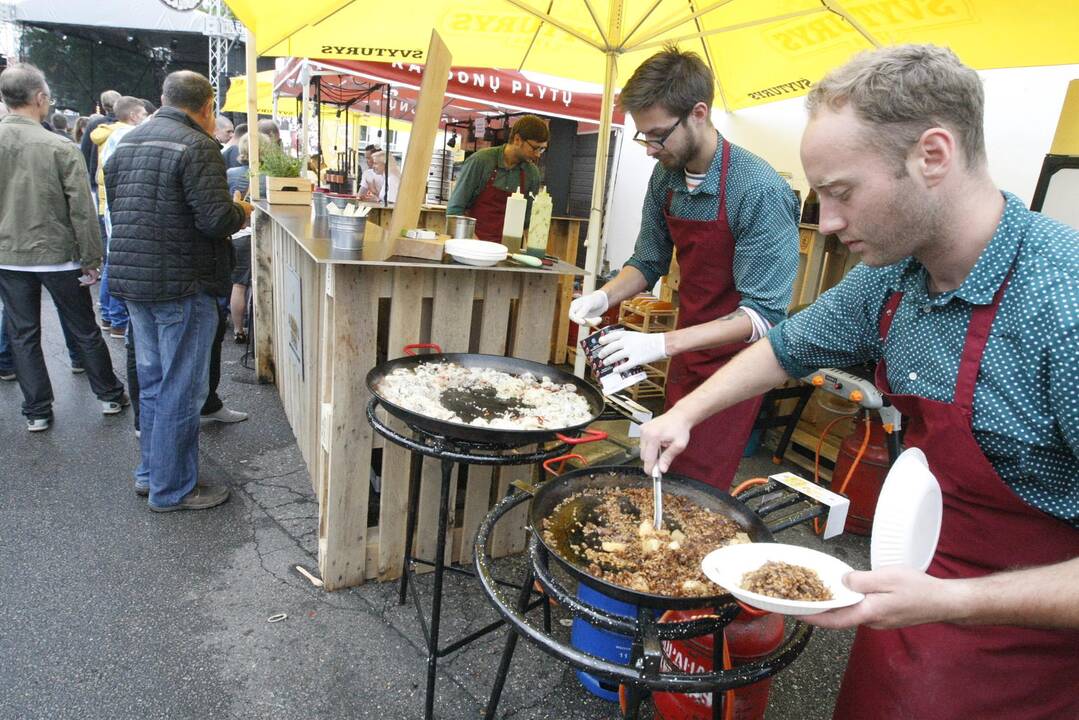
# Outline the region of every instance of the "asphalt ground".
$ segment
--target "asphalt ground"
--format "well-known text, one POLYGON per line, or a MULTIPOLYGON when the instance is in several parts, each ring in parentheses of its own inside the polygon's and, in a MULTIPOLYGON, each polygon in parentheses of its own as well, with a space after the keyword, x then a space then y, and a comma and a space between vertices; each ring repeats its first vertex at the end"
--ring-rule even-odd
MULTIPOLYGON (((54 426, 46 433, 28 434, 20 412, 21 394, 16 383, 0 382, 0 720, 197 718, 276 719, 347 718, 381 720, 422 718, 425 663, 421 632, 412 605, 396 605, 396 585, 374 583, 329 594, 293 571, 297 565, 316 570, 318 509, 309 478, 273 387, 255 384, 254 372, 241 364, 243 348, 225 340, 221 393, 228 406, 251 413, 249 420, 235 425, 204 424, 201 439, 201 480, 231 486, 232 500, 210 511, 154 514, 132 490, 137 448, 130 409, 115 417, 103 416, 84 375, 71 374, 51 302, 43 302, 43 343, 56 398, 54 426), (283 612, 288 618, 272 624, 266 619, 283 612)), ((499 718, 589 720, 619 717, 615 707, 584 692, 570 669, 521 640, 499 708, 499 718)), ((767 720, 828 719, 848 653, 852 633, 817 630, 803 654, 774 680, 767 720)), ((500 630, 442 661, 436 692, 438 718, 480 718, 491 688, 505 635, 500 630)), ((475 579, 449 575, 446 584, 442 638, 451 639, 496 617, 475 579)), ((823 544, 803 527, 784 531, 778 539, 827 549, 860 569, 867 566, 867 539, 847 536, 823 544)), ((740 478, 777 471, 763 454, 743 462, 740 478)), ((106 338, 118 373, 125 367, 123 342, 106 338)), ((563 611, 555 610, 555 628, 568 635, 563 611)), ((511 578, 521 559, 500 563, 511 578)), ((431 577, 418 579, 428 602, 431 577)))

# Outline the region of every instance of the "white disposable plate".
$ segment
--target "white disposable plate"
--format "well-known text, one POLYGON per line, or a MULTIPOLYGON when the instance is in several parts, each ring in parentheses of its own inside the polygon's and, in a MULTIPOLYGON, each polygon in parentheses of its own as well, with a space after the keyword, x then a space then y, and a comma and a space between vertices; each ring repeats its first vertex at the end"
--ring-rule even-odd
POLYGON ((496 256, 504 259, 508 253, 508 248, 502 244, 480 240, 460 239, 450 239, 445 242, 445 251, 451 254, 474 257, 487 257, 496 256))
POLYGON ((910 448, 900 455, 889 471, 881 490, 874 515, 870 552, 871 568, 876 569, 896 565, 908 566, 922 571, 928 568, 936 549, 942 522, 942 497, 939 485, 929 468, 924 454, 919 448, 910 448))
POLYGON ((812 615, 831 609, 849 606, 861 601, 865 596, 846 587, 841 579, 853 570, 848 564, 828 554, 800 546, 774 543, 749 543, 724 546, 708 554, 702 561, 702 570, 708 578, 728 591, 736 598, 746 604, 759 609, 785 615, 812 615), (816 571, 822 581, 831 591, 833 599, 825 601, 797 601, 763 595, 746 590, 740 586, 744 573, 759 569, 767 561, 776 561, 799 565, 816 571))
POLYGON ((485 267, 496 265, 501 260, 498 258, 477 258, 472 256, 468 256, 453 254, 451 252, 451 257, 456 261, 460 263, 472 266, 485 267))

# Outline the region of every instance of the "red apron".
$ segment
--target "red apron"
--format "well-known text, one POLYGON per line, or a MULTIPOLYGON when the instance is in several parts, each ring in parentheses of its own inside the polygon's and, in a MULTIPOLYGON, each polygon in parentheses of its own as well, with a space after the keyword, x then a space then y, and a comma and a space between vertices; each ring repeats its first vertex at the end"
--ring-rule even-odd
MULTIPOLYGON (((475 235, 477 239, 501 243, 506 206, 506 202, 512 193, 495 187, 494 182, 497 172, 497 167, 492 172, 485 186, 467 212, 476 219, 475 235)), ((519 169, 520 174, 519 189, 522 194, 526 194, 526 177, 523 162, 519 169)))
MULTIPOLYGON (((733 270, 735 240, 727 222, 725 191, 730 152, 729 144, 724 138, 721 148, 722 158, 717 215, 714 220, 701 221, 675 217, 670 212, 672 193, 668 194, 664 215, 676 250, 681 272, 678 329, 698 325, 732 313, 739 307, 742 299, 734 283, 733 270)), ((693 428, 688 446, 673 462, 671 471, 702 481, 724 490, 729 489, 759 410, 762 398, 756 397, 733 406, 710 417, 693 428)), ((697 388, 738 352, 746 347, 746 343, 734 343, 720 348, 682 353, 670 360, 666 389, 666 410, 697 388)))
MULTIPOLYGON (((835 719, 885 718, 889 720, 970 720, 994 718, 1021 720, 1079 718, 1079 631, 1033 629, 1005 626, 969 626, 935 623, 893 630, 858 629, 834 714, 835 719)), ((928 573, 939 578, 976 577, 1013 568, 1059 563, 1079 556, 1079 531, 1021 500, 1001 479, 976 442, 972 430, 974 387, 991 326, 1007 284, 1006 279, 990 305, 978 306, 972 312, 952 403, 891 393, 883 360, 877 365, 876 384, 909 421, 903 444, 922 449, 943 493, 944 513, 938 547, 928 573)), ((897 292, 887 301, 880 322, 880 338, 886 338, 903 294, 897 292)))

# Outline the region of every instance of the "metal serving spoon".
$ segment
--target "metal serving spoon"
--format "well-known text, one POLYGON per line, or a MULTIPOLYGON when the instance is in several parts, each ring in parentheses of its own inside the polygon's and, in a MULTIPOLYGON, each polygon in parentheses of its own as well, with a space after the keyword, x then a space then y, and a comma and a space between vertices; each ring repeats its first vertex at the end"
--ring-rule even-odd
POLYGON ((653 467, 652 473, 654 506, 653 519, 654 530, 658 530, 662 529, 663 503, 662 496, 662 473, 657 462, 653 467))

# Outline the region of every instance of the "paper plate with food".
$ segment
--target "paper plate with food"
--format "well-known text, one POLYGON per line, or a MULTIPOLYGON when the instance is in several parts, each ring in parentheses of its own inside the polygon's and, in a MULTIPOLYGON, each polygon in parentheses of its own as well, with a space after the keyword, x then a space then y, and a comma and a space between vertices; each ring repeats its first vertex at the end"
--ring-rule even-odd
POLYGON ((728 591, 737 599, 754 608, 786 615, 811 615, 835 608, 850 606, 862 600, 864 596, 846 587, 842 578, 854 570, 848 564, 823 552, 800 546, 775 543, 751 543, 725 546, 711 552, 702 561, 702 570, 708 578, 728 591))

